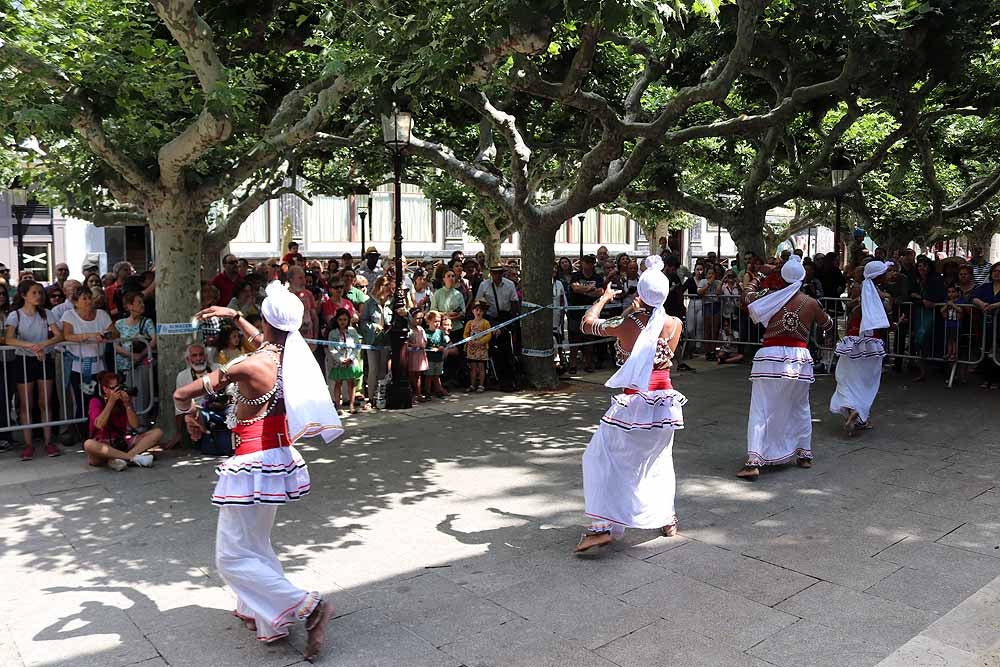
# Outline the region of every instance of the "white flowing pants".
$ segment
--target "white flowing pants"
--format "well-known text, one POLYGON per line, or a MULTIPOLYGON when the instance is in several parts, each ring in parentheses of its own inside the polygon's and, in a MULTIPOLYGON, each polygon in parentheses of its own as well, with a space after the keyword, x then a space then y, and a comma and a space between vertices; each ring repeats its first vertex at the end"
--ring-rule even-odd
POLYGON ((753 380, 747 438, 747 464, 758 466, 785 463, 797 457, 812 458, 811 444, 812 424, 809 397, 810 384, 804 381, 780 378, 761 378, 753 380))
POLYGON ((837 387, 830 403, 830 411, 835 414, 848 415, 850 410, 856 410, 862 422, 867 422, 880 387, 883 360, 885 355, 883 341, 876 338, 847 336, 837 346, 836 352, 839 358, 836 370, 837 387))
POLYGON ((237 596, 236 616, 246 620, 251 619, 256 622, 258 639, 266 643, 288 636, 288 626, 308 617, 320 601, 319 593, 303 591, 289 582, 271 545, 270 534, 276 515, 277 505, 254 504, 245 506, 224 506, 219 509, 216 548, 216 566, 221 577, 237 596))

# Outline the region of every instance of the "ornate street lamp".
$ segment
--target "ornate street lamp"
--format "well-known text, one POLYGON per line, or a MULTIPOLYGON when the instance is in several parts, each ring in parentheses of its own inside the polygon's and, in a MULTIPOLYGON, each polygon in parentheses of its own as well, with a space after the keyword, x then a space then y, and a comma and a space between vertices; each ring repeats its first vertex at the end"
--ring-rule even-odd
POLYGON ((386 405, 387 409, 406 409, 412 407, 412 397, 407 371, 403 368, 402 351, 409 334, 407 319, 405 312, 405 290, 403 277, 402 246, 403 241, 401 215, 401 177, 404 153, 409 146, 413 122, 411 114, 394 107, 391 115, 382 117, 383 140, 392 157, 394 184, 394 236, 396 289, 393 304, 393 318, 391 330, 391 351, 392 379, 388 389, 386 405))
POLYGON ((23 249, 23 238, 24 234, 23 221, 28 208, 28 191, 21 183, 19 178, 15 177, 9 189, 11 201, 11 210, 16 220, 17 273, 12 275, 20 275, 24 256, 23 249))
MULTIPOLYGON (((838 152, 832 158, 830 163, 831 177, 831 181, 834 188, 839 187, 849 175, 854 166, 853 162, 842 153, 838 152)), ((835 192, 835 217, 834 240, 836 257, 839 264, 842 257, 841 240, 841 215, 843 195, 840 191, 835 192)))
POLYGON ((584 256, 584 230, 585 214, 581 214, 578 216, 579 228, 580 244, 580 248, 579 255, 581 261, 584 256))
POLYGON ((370 198, 370 193, 367 187, 360 187, 354 191, 355 197, 357 215, 360 221, 360 232, 361 250, 360 257, 362 262, 364 261, 366 248, 365 227, 365 222, 366 218, 369 214, 370 198))

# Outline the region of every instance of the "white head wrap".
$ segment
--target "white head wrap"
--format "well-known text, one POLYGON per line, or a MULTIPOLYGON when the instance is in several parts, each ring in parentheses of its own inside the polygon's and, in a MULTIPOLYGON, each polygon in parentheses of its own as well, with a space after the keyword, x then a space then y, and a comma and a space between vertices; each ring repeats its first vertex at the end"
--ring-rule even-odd
POLYGON ((874 283, 874 279, 886 273, 892 262, 871 261, 864 265, 864 279, 862 284, 861 295, 862 316, 860 330, 861 336, 869 336, 877 329, 888 328, 889 322, 877 287, 874 283))
POLYGON ((801 258, 793 253, 781 268, 781 276, 788 285, 780 290, 775 291, 757 299, 747 306, 752 320, 756 323, 762 323, 766 325, 777 312, 800 291, 805 276, 805 272, 801 258))
POLYGON ((644 260, 645 269, 640 276, 637 289, 639 297, 644 304, 654 309, 646 325, 637 338, 628 359, 616 373, 606 381, 605 386, 619 388, 629 388, 641 391, 648 390, 650 378, 653 370, 657 341, 668 318, 664 305, 670 291, 670 282, 662 271, 664 265, 661 256, 653 255, 644 260))
POLYGON ((266 287, 266 296, 261 307, 262 317, 274 328, 287 332, 282 361, 282 386, 289 434, 292 442, 319 435, 328 443, 344 433, 335 407, 331 401, 328 388, 318 364, 299 330, 302 324, 304 309, 301 300, 278 281, 273 281, 266 287))

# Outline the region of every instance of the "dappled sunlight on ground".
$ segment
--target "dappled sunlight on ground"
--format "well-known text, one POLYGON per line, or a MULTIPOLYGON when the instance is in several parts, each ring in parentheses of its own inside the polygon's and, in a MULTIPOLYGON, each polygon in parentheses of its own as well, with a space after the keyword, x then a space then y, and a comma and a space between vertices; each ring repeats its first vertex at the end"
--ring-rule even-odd
MULTIPOLYGON (((720 385, 708 374, 678 376, 677 385, 691 399, 675 446, 681 535, 667 540, 653 531, 627 531, 624 541, 581 558, 570 555, 583 526, 580 458, 610 394, 596 382, 544 395, 488 395, 425 405, 404 417, 390 413, 350 425, 344 437, 329 445, 310 442, 300 448, 310 465, 314 491, 304 500, 280 509, 272 538, 292 582, 330 594, 339 614, 331 626, 335 646, 321 664, 490 664, 488 647, 500 644, 562 656, 556 664, 591 664, 609 646, 625 646, 665 623, 751 659, 766 648, 770 664, 789 665, 775 655, 783 629, 797 623, 822 625, 830 652, 860 643, 871 656, 885 655, 1000 571, 1000 524, 993 517, 998 505, 998 444, 972 416, 976 406, 944 394, 940 406, 971 427, 962 439, 935 421, 915 418, 921 410, 896 398, 875 431, 847 442, 821 408, 832 386, 820 380, 813 391, 817 464, 811 471, 782 466, 750 484, 734 477, 742 457, 747 385, 739 381, 720 385), (934 578, 938 570, 950 572, 931 599, 917 590, 908 573, 934 578), (856 629, 849 620, 872 607, 891 622, 856 629), (958 572, 948 563, 957 557, 964 564, 958 572), (600 612, 580 617, 583 606, 600 612)), ((28 664, 163 664, 293 664, 301 658, 302 631, 281 645, 259 647, 230 614, 232 599, 214 570, 215 511, 208 502, 215 459, 194 456, 165 460, 151 470, 79 471, 39 484, 0 485, 0 568, 15 575, 1 604, 5 616, 24 608, 40 610, 11 621, 0 643, 28 664)))

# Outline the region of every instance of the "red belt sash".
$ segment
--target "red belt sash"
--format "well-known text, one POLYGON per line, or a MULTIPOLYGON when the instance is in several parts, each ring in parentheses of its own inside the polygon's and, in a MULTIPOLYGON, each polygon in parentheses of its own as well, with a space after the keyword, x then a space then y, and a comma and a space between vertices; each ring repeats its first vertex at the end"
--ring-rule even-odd
MULTIPOLYGON (((670 377, 669 369, 661 369, 652 371, 650 378, 648 391, 662 390, 673 390, 670 377)), ((625 394, 630 395, 639 393, 639 391, 627 387, 624 391, 625 394)))
POLYGON ((773 347, 780 346, 787 347, 806 348, 808 347, 807 342, 795 337, 789 336, 777 336, 763 340, 763 347, 773 347))
POLYGON ((235 451, 235 455, 243 455, 266 450, 287 447, 292 444, 287 429, 287 421, 285 415, 272 415, 250 425, 237 425, 232 431, 235 451))

